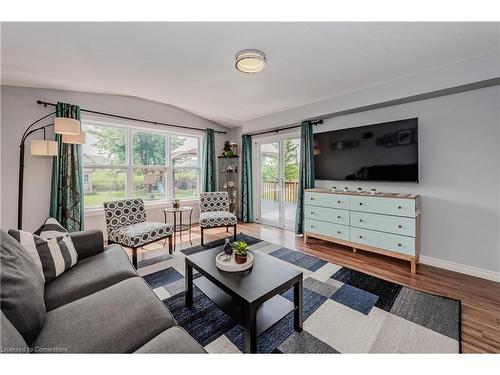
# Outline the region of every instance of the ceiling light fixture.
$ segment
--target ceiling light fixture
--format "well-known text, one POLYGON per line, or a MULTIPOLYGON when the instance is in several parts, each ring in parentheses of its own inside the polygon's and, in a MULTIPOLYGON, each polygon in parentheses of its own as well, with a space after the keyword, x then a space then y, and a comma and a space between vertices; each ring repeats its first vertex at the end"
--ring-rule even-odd
POLYGON ((266 58, 264 53, 258 50, 252 49, 248 49, 240 51, 236 54, 235 61, 235 66, 237 70, 243 73, 248 74, 258 73, 264 69, 266 65, 266 58))

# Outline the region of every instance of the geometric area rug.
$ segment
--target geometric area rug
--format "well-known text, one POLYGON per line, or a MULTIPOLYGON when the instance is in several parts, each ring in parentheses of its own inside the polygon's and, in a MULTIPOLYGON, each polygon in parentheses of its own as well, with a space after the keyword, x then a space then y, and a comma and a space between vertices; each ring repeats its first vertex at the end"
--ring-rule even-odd
MULTIPOLYGON (((250 246, 250 251, 266 253, 299 269, 304 274, 303 291, 304 320, 302 333, 293 331, 293 311, 257 338, 257 353, 461 353, 461 308, 460 301, 415 290, 286 248, 240 233, 237 239, 246 241, 250 246)), ((139 272, 170 311, 178 323, 210 353, 240 353, 244 351, 244 329, 195 287, 193 294, 193 308, 186 307, 184 301, 184 255, 223 245, 223 238, 202 247, 197 246, 177 252, 171 256, 148 259, 146 264, 139 263, 139 272)), ((281 294, 293 302, 293 289, 281 294)))

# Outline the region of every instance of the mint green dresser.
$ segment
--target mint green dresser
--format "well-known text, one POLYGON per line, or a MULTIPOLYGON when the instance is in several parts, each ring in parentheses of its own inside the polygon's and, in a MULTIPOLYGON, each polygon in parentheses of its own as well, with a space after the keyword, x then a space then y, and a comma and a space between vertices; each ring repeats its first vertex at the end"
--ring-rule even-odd
POLYGON ((411 261, 411 272, 416 273, 419 254, 420 196, 410 194, 382 193, 371 195, 352 192, 332 192, 328 190, 310 189, 305 192, 304 223, 304 239, 306 243, 308 238, 312 237, 334 242, 352 247, 354 252, 358 250, 368 251, 411 261))

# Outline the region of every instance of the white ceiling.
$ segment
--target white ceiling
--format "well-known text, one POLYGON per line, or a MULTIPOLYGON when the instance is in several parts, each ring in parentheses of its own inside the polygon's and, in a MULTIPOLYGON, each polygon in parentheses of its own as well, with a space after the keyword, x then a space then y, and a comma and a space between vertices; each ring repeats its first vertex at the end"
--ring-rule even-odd
POLYGON ((499 23, 2 23, 1 84, 74 90, 135 96, 170 104, 233 127, 262 116, 333 97, 344 93, 499 51, 499 23), (264 71, 255 75, 245 75, 234 70, 234 56, 240 49, 258 48, 267 54, 268 65, 264 71))

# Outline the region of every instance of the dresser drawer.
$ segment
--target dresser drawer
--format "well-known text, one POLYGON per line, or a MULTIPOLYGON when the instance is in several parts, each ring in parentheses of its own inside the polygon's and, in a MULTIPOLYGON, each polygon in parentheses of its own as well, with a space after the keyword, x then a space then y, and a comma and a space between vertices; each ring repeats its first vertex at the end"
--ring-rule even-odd
POLYGON ((350 241, 353 242, 371 246, 400 253, 415 256, 415 238, 386 233, 370 230, 351 227, 350 230, 350 241))
POLYGON ((349 211, 345 210, 329 208, 316 206, 306 205, 305 207, 304 214, 306 218, 345 225, 349 225, 349 211))
POLYGON ((415 237, 416 229, 416 218, 401 217, 360 212, 350 211, 350 225, 355 227, 369 229, 401 235, 415 237))
POLYGON ((415 200, 411 199, 404 199, 360 196, 350 196, 350 210, 355 211, 394 215, 408 217, 415 217, 415 200))
POLYGON ((325 193, 305 192, 305 200, 304 204, 309 205, 320 206, 332 208, 342 209, 349 210, 349 203, 350 197, 346 195, 342 195, 325 193))
POLYGON ((311 232, 330 237, 341 239, 347 241, 349 241, 350 236, 349 232, 350 228, 348 226, 326 222, 312 219, 306 217, 305 222, 305 231, 311 232))

